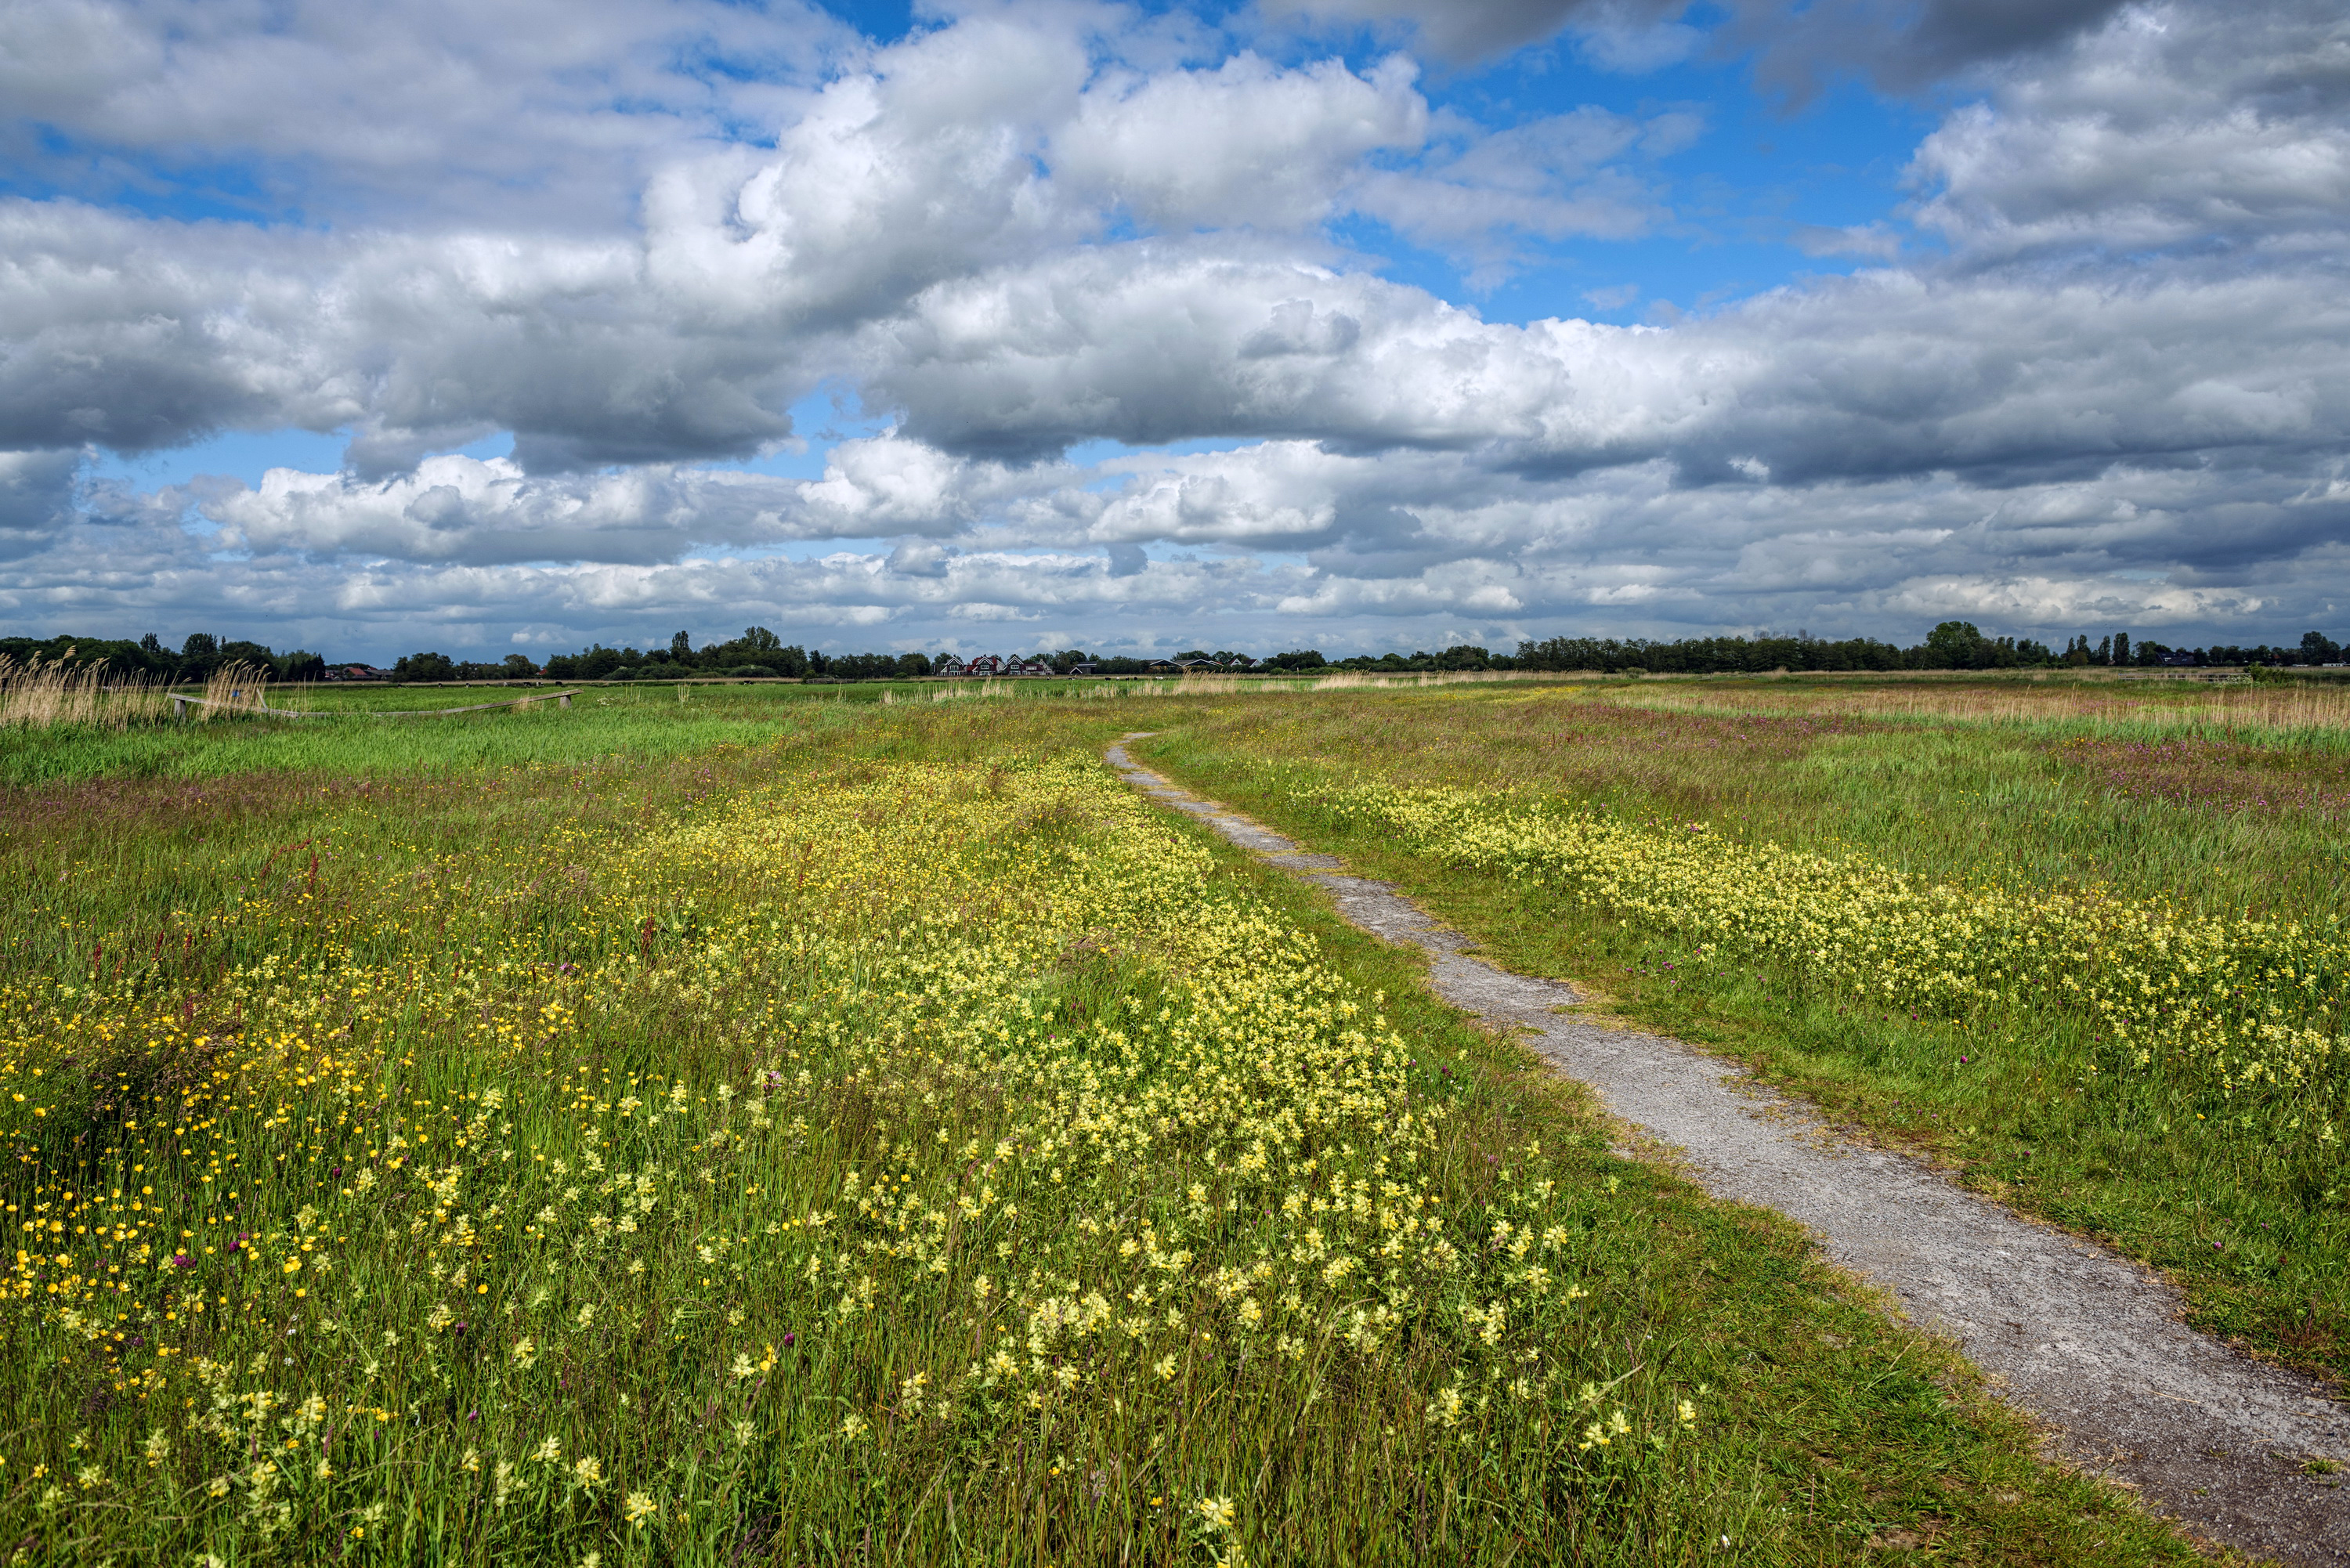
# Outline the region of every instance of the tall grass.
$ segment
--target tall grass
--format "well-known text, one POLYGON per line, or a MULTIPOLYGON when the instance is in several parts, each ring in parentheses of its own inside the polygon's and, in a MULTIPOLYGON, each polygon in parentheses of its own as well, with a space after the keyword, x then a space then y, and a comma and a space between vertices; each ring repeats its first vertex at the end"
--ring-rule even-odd
POLYGON ((170 708, 164 684, 138 672, 114 673, 103 663, 87 665, 34 659, 24 664, 0 654, 0 728, 42 730, 63 725, 87 725, 118 729, 167 716, 170 708))
POLYGON ((138 671, 115 672, 103 663, 86 665, 36 659, 24 665, 0 655, 0 729, 41 731, 72 726, 119 731, 172 719, 209 722, 286 711, 283 701, 274 709, 269 700, 273 673, 267 667, 238 662, 214 669, 196 692, 181 692, 187 701, 174 701, 175 684, 138 671))
POLYGON ((185 717, 201 722, 218 722, 255 716, 274 711, 287 711, 282 705, 274 711, 269 701, 273 672, 266 667, 234 661, 213 670, 203 684, 201 705, 191 704, 185 717))

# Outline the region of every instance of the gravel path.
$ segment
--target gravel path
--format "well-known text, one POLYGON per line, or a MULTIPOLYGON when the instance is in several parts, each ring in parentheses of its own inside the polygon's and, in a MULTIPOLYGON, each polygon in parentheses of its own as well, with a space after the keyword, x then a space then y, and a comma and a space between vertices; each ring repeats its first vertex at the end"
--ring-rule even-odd
POLYGON ((1911 1322, 1953 1337, 2008 1399, 2048 1425, 2074 1462, 2126 1482, 2208 1537, 2256 1554, 2301 1564, 2350 1564, 2350 1477, 2303 1474, 2306 1459, 2350 1457, 2350 1414, 2308 1380, 2252 1360, 2180 1323, 2178 1294, 2157 1276, 2121 1257, 1960 1189, 1916 1159, 1845 1143, 1810 1106, 1750 1085, 1737 1065, 1667 1038, 1596 1027, 1552 1011, 1582 999, 1565 983, 1513 975, 1463 953, 1466 941, 1423 915, 1389 885, 1345 874, 1336 857, 1315 854, 1134 763, 1119 744, 1106 755, 1130 784, 1206 824, 1237 845, 1329 889, 1342 916, 1367 931, 1428 952, 1433 990, 1498 1028, 1523 1027, 1533 1050, 1599 1092, 1611 1113, 1683 1151, 1694 1179, 1713 1195, 1776 1210, 1806 1224, 1834 1261, 1897 1295, 1911 1322))

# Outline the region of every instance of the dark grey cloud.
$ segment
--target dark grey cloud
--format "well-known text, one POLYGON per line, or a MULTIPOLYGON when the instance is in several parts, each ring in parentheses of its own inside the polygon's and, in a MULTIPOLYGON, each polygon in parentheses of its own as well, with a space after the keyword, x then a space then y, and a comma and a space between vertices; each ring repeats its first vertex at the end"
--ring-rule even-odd
POLYGON ((2119 9, 2123 0, 1930 0, 1901 32, 1910 68, 1918 78, 1929 79, 1988 60, 1999 59, 2067 38, 2105 21, 2119 9))
POLYGON ((1752 52, 1758 79, 1802 101, 1838 77, 1857 76, 1889 92, 1912 92, 2064 43, 2102 26, 2124 9, 2126 0, 1735 0, 1724 44, 1752 52))
POLYGON ((0 452, 0 559, 12 558, 47 545, 74 521, 75 489, 82 455, 78 451, 51 452, 0 452))
MULTIPOLYGON (((1859 75, 1891 91, 1909 92, 1991 64, 2064 42, 2108 20, 2126 0, 1725 0, 1731 19, 1719 34, 1715 47, 1752 54, 1760 78, 1798 99, 1807 98, 1835 76, 1859 75)), ((1481 60, 1573 32, 1600 39, 1599 59, 1639 69, 1643 49, 1632 37, 1660 27, 1686 28, 1687 0, 1307 0, 1290 8, 1318 19, 1396 25, 1440 56, 1456 61, 1481 60)))
POLYGON ((1265 9, 1277 15, 1285 10, 1321 19, 1401 26, 1439 56, 1456 61, 1477 60, 1550 38, 1578 19, 1615 21, 1621 19, 1646 20, 1679 13, 1684 5, 1674 0, 1306 0, 1293 5, 1268 5, 1265 9))

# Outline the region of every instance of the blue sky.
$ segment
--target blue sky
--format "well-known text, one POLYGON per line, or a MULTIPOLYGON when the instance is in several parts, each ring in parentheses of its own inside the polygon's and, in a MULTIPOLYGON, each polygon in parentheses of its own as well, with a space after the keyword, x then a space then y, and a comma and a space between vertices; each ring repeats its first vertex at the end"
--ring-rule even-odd
POLYGON ((2345 392, 2340 242, 2350 162, 2341 116, 2291 85, 2345 30, 2323 5, 1848 4, 1328 0, 1274 6, 578 5, 381 0, 357 36, 347 9, 292 0, 265 21, 183 0, 36 1, 0 19, 0 213, 14 269, 0 282, 0 621, 10 632, 247 636, 357 657, 536 650, 766 624, 815 646, 951 649, 1495 645, 1569 631, 1660 636, 1796 628, 1912 639, 1943 618, 2049 639, 2120 629, 2177 642, 2343 634, 2345 392))

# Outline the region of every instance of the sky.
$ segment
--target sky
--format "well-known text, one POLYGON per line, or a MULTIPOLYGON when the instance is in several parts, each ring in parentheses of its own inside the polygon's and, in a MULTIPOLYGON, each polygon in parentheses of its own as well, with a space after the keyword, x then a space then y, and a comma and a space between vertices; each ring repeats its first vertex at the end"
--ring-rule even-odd
POLYGON ((0 632, 236 637, 378 662, 427 649, 474 659, 727 638, 754 623, 827 651, 1381 651, 1546 638, 1806 632, 1913 641, 1945 618, 2051 641, 2116 631, 2178 645, 2350 634, 2350 16, 2337 3, 2133 4, 2085 0, 1259 0, 1237 5, 628 0, 21 0, 0 9, 0 632))

